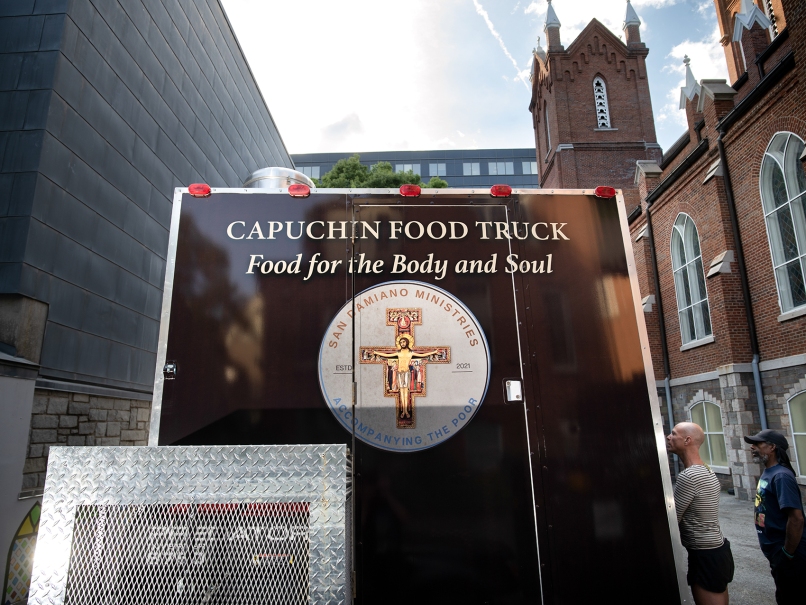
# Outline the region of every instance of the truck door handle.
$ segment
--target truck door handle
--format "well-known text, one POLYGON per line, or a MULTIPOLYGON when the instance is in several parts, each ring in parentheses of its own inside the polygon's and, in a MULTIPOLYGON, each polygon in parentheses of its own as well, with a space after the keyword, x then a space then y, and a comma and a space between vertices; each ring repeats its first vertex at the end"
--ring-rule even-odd
POLYGON ((519 402, 523 401, 522 381, 518 379, 505 379, 504 382, 505 399, 507 403, 519 402))

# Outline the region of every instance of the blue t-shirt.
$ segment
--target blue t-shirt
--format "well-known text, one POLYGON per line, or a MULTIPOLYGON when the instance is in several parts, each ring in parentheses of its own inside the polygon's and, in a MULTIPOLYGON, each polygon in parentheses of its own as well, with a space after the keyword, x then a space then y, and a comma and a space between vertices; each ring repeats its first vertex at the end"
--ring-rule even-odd
MULTIPOLYGON (((759 542, 762 551, 769 559, 784 546, 787 515, 782 509, 793 508, 803 511, 800 493, 794 474, 782 465, 778 464, 764 470, 758 482, 755 503, 755 521, 759 542)), ((806 532, 805 530, 796 551, 800 558, 806 559, 806 532)))

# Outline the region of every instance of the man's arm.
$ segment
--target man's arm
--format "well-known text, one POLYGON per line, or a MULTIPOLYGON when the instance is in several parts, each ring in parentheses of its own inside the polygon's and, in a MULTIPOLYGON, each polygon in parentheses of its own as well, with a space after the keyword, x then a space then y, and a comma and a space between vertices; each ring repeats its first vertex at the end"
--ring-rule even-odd
POLYGON ((695 488, 690 479, 685 475, 679 475, 674 488, 674 498, 678 523, 681 521, 682 517, 689 506, 692 502, 696 494, 695 488))
POLYGON ((801 510, 794 508, 789 508, 785 510, 787 517, 787 521, 786 525, 784 549, 789 555, 793 555, 797 549, 801 540, 804 526, 804 517, 801 510))
POLYGON ((780 509, 787 517, 784 548, 789 555, 794 555, 802 536, 804 524, 804 519, 801 507, 801 499, 800 492, 793 474, 788 472, 782 472, 775 475, 773 484, 780 509))

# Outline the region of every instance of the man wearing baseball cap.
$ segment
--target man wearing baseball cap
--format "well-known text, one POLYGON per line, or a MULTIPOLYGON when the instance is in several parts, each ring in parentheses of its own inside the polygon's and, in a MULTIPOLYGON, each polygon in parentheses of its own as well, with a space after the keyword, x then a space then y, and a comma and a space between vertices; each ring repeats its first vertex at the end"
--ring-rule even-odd
POLYGON ((755 522, 761 550, 769 561, 776 588, 776 601, 779 605, 802 604, 806 595, 806 536, 803 531, 804 525, 803 507, 795 475, 787 453, 789 444, 783 435, 773 430, 766 429, 753 436, 743 438, 749 444, 753 458, 763 464, 765 468, 758 482, 755 503, 755 522))

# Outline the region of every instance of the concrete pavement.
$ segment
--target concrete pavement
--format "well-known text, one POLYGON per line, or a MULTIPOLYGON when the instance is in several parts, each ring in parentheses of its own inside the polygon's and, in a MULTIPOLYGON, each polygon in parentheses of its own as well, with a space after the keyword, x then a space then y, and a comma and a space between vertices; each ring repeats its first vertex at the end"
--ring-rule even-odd
POLYGON ((723 534, 730 542, 735 565, 734 581, 729 585, 730 605, 775 605, 774 590, 774 583, 769 570, 769 564, 759 548, 754 522, 752 502, 738 500, 733 496, 723 493, 720 502, 720 524, 723 534))

